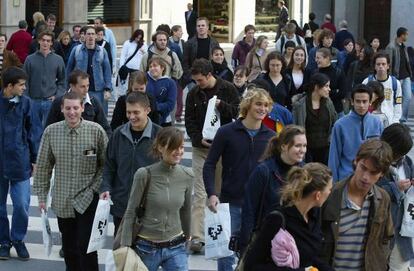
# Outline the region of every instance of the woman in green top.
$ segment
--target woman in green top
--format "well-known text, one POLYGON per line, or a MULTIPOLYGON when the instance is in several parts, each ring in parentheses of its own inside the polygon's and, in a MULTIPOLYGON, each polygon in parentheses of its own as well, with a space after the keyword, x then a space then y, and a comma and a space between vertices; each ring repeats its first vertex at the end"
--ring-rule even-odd
POLYGON ((185 247, 185 241, 190 238, 191 201, 192 185, 194 176, 190 168, 179 165, 184 153, 184 136, 181 130, 174 127, 165 127, 157 135, 153 145, 153 154, 160 158, 160 161, 145 168, 140 168, 135 174, 130 196, 124 218, 124 229, 121 235, 121 246, 132 246, 150 271, 156 271, 161 266, 165 271, 174 270, 188 270, 188 258, 185 247), (144 215, 141 219, 142 225, 138 236, 132 236, 132 231, 127 229, 132 229, 136 216, 135 208, 139 206, 147 180, 149 183, 144 215))

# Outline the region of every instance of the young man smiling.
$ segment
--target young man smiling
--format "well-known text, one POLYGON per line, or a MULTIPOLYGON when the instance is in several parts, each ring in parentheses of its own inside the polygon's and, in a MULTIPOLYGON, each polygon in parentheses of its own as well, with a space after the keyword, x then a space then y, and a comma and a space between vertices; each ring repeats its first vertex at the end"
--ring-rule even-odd
MULTIPOLYGON (((273 131, 267 128, 262 122, 272 108, 273 101, 266 90, 262 89, 254 88, 246 91, 240 104, 240 108, 239 119, 233 122, 220 127, 213 141, 203 168, 203 175, 204 183, 208 198, 208 206, 211 211, 217 212, 217 205, 221 202, 230 204, 231 227, 232 235, 240 230, 241 222, 241 208, 243 203, 244 189, 249 177, 253 170, 257 165, 271 137, 275 135, 273 131), (223 169, 220 201, 218 192, 215 188, 215 168, 221 156, 223 169)), ((223 271, 232 270, 232 265, 235 263, 234 256, 218 259, 218 270, 223 271)))
POLYGON ((104 130, 99 124, 82 119, 81 115, 84 109, 82 96, 74 92, 68 92, 63 96, 61 107, 65 120, 51 125, 45 129, 42 139, 37 160, 37 168, 35 172, 33 190, 38 197, 39 209, 47 210, 46 201, 51 185, 50 181, 53 168, 55 169, 55 180, 52 191, 52 208, 57 217, 59 229, 62 235, 62 246, 67 270, 92 271, 99 271, 97 252, 86 254, 96 209, 99 197, 98 193, 101 182, 105 156, 105 152, 108 139, 104 130))
POLYGON ((390 198, 386 191, 376 185, 379 179, 387 173, 392 161, 392 149, 387 143, 378 139, 370 139, 363 143, 360 147, 353 162, 354 169, 351 176, 341 181, 335 185, 328 199, 322 208, 322 220, 321 227, 323 235, 324 246, 321 252, 322 258, 338 271, 354 270, 359 271, 367 271, 388 270, 388 261, 391 250, 390 243, 394 231, 392 222, 390 206, 390 198))
POLYGON ((336 121, 332 131, 328 164, 333 174, 333 181, 335 182, 345 178, 352 174, 352 162, 361 144, 366 140, 370 138, 378 138, 381 134, 383 130, 383 125, 381 121, 378 117, 371 115, 368 111, 369 106, 372 99, 372 90, 364 84, 358 84, 353 88, 351 97, 353 108, 349 114, 336 121))
POLYGON ((156 159, 149 154, 151 149, 152 143, 161 127, 153 123, 148 116, 150 109, 150 103, 148 97, 145 93, 137 92, 131 92, 126 99, 126 113, 129 120, 127 123, 117 128, 109 141, 106 156, 103 179, 100 189, 102 199, 106 199, 111 198, 114 203, 111 208, 111 212, 115 226, 115 236, 127 206, 134 175, 139 168, 144 167, 156 162, 156 159))

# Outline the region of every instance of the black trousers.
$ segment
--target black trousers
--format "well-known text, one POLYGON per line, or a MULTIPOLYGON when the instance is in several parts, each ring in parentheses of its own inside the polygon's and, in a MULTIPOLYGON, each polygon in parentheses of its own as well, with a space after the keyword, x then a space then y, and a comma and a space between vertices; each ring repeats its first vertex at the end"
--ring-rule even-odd
POLYGON ((122 217, 113 216, 114 230, 114 237, 115 237, 118 231, 122 218, 122 217))
POLYGON ((307 150, 307 154, 309 154, 312 162, 317 162, 322 163, 326 165, 328 165, 329 149, 329 145, 328 147, 316 148, 308 148, 307 150))
POLYGON ((99 271, 97 251, 87 254, 87 250, 97 205, 99 199, 97 193, 94 197, 92 202, 83 214, 78 213, 75 209, 75 218, 63 218, 57 217, 59 229, 62 235, 62 248, 64 252, 64 258, 67 271, 99 271))

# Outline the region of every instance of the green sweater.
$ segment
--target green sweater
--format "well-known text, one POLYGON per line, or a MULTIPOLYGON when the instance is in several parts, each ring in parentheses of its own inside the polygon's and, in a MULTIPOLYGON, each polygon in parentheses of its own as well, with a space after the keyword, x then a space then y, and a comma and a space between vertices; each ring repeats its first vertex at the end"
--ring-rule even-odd
MULTIPOLYGON (((193 180, 194 176, 191 169, 181 165, 171 166, 161 161, 149 166, 151 174, 150 184, 147 197, 145 213, 141 220, 143 225, 139 233, 140 236, 152 241, 164 241, 169 240, 184 232, 186 237, 190 237, 191 211, 191 199, 193 180)), ((124 216, 124 223, 121 238, 121 246, 130 246, 133 239, 132 234, 132 229, 136 216, 135 210, 140 203, 146 182, 147 172, 145 168, 139 168, 135 174, 127 207, 124 216)))

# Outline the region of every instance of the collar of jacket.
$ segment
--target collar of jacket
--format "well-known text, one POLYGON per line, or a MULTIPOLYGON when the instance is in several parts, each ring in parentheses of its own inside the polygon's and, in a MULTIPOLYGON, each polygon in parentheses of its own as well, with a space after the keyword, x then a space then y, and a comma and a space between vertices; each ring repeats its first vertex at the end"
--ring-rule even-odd
POLYGON ((356 119, 364 121, 365 117, 370 113, 368 111, 366 114, 362 115, 360 115, 353 110, 352 110, 349 112, 349 116, 353 118, 358 118, 356 119))
MULTIPOLYGON (((235 129, 238 130, 242 130, 247 132, 247 129, 249 129, 245 127, 242 122, 243 118, 241 118, 237 119, 234 123, 235 125, 235 129)), ((267 130, 269 130, 266 126, 261 123, 261 126, 260 126, 258 134, 263 132, 267 130)))
POLYGON ((169 78, 171 78, 165 75, 162 75, 162 76, 156 79, 151 75, 149 71, 148 70, 147 74, 150 79, 154 81, 158 81, 162 79, 169 78))
MULTIPOLYGON (((131 131, 131 123, 128 121, 127 123, 123 125, 120 132, 126 137, 129 139, 132 144, 133 144, 134 140, 133 142, 131 131)), ((148 121, 143 133, 141 137, 138 142, 140 142, 144 137, 151 138, 151 133, 153 125, 153 124, 149 117, 147 117, 148 121)))
MULTIPOLYGON (((99 50, 104 50, 103 48, 96 43, 95 42, 95 46, 94 50, 97 52, 101 51, 99 50)), ((85 51, 89 50, 83 42, 81 49, 81 50, 85 50, 85 51)))
MULTIPOLYGON (((322 220, 327 221, 336 221, 339 223, 340 216, 340 212, 343 198, 343 193, 345 188, 349 183, 353 175, 344 180, 337 183, 331 193, 328 199, 325 203, 323 208, 324 210, 322 216, 322 220)), ((376 210, 379 204, 379 201, 383 198, 381 193, 375 184, 372 189, 373 195, 371 198, 371 203, 374 203, 374 210, 376 210)), ((373 214, 368 215, 372 216, 373 214)), ((372 210, 372 208, 369 209, 372 210)))

